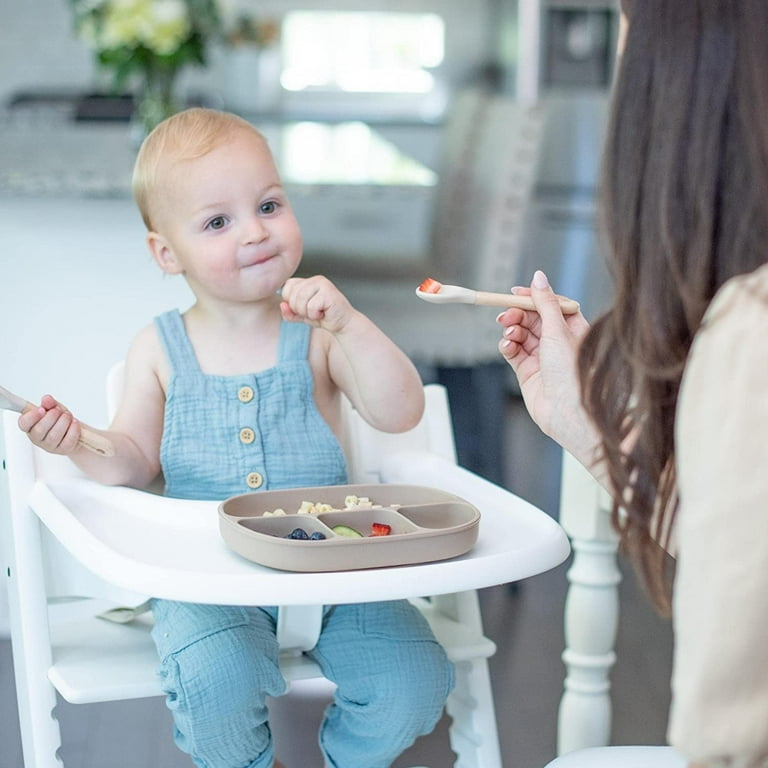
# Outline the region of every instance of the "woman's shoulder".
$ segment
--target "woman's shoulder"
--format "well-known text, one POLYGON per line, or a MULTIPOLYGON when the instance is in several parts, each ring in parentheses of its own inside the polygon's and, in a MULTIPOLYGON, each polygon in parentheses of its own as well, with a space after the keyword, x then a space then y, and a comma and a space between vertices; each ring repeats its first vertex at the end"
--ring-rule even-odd
POLYGON ((763 317, 768 317, 768 262, 751 272, 736 276, 725 282, 713 299, 706 313, 702 324, 704 328, 714 323, 737 321, 742 322, 763 317))
POLYGON ((690 350, 681 386, 678 420, 683 425, 702 421, 702 414, 711 410, 716 414, 712 426, 716 433, 721 414, 712 404, 727 400, 730 409, 752 407, 756 397, 764 398, 768 388, 768 346, 765 342, 766 329, 768 329, 768 263, 752 272, 734 277, 723 285, 710 304, 690 350))
POLYGON ((768 262, 752 272, 736 276, 727 281, 716 294, 705 314, 690 351, 686 374, 690 377, 692 368, 700 375, 702 370, 712 373, 712 369, 729 370, 732 377, 737 371, 750 372, 758 364, 768 348, 763 342, 768 324, 768 262))

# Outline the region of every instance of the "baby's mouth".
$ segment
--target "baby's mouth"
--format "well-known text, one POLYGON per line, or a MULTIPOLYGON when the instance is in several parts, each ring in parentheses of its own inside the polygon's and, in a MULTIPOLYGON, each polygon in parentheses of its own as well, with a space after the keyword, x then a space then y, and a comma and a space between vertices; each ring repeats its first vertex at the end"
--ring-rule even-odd
POLYGON ((253 255, 243 260, 240 267, 243 269, 261 265, 274 258, 277 254, 273 253, 256 256, 253 255))

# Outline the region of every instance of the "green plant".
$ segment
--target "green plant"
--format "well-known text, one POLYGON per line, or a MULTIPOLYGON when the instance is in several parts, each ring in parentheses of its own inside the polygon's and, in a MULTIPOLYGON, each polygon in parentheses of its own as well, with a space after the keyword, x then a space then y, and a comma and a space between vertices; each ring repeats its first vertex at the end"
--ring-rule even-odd
POLYGON ((220 18, 216 0, 69 0, 74 14, 75 32, 95 52, 98 63, 111 74, 113 90, 124 90, 134 75, 145 79, 148 72, 164 72, 170 76, 186 65, 206 65, 207 44, 221 35, 220 18))

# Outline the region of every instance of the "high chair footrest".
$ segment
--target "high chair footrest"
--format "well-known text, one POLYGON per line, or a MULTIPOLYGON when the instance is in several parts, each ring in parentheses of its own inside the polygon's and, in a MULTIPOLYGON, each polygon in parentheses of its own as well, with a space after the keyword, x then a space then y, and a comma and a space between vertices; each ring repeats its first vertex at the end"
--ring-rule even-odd
POLYGON ((491 657, 496 651, 496 646, 494 642, 483 635, 480 629, 471 627, 457 621, 441 613, 431 605, 420 604, 420 609, 427 620, 436 638, 444 648, 450 660, 454 662, 458 662, 491 657))

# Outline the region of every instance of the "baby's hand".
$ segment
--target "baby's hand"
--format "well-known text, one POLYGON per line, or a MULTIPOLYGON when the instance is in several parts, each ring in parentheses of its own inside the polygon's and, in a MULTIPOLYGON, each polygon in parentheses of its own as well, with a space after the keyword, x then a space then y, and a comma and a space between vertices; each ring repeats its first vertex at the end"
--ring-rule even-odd
POLYGON ((354 313, 354 309, 346 298, 331 281, 321 275, 308 278, 290 278, 282 288, 281 312, 285 320, 304 322, 312 326, 322 328, 332 333, 338 333, 344 328, 354 313))
POLYGON ((80 424, 64 406, 59 403, 50 395, 46 395, 42 398, 40 406, 26 408, 17 421, 21 430, 27 434, 32 443, 51 453, 66 455, 72 454, 77 448, 81 433, 80 424))

